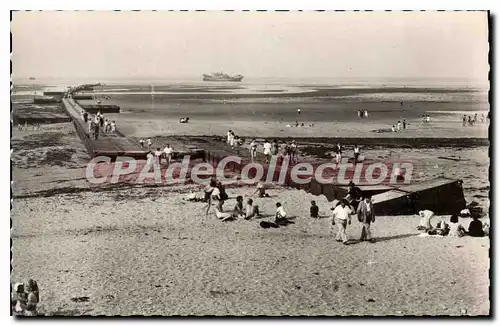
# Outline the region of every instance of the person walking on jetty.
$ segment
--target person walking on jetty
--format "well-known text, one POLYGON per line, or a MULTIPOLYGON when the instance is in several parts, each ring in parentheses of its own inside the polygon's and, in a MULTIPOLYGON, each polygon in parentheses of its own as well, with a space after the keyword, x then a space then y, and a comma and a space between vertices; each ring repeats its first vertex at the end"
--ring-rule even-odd
POLYGON ((114 132, 112 133, 116 132, 116 122, 113 120, 111 123, 111 132, 114 132))
POLYGON ((371 236, 371 232, 370 228, 371 224, 375 222, 375 217, 372 200, 370 196, 365 196, 363 200, 359 204, 357 210, 358 221, 362 224, 362 229, 360 239, 360 241, 369 241, 373 243, 374 241, 371 236))
POLYGON ((232 130, 228 130, 227 135, 227 144, 230 144, 231 142, 231 140, 232 130))
POLYGON ((296 142, 295 144, 295 140, 292 140, 291 144, 290 145, 290 163, 294 164, 297 163, 298 159, 297 158, 298 153, 298 148, 296 142))
POLYGON ((85 110, 83 113, 83 118, 85 123, 87 123, 88 119, 88 114, 85 110))
POLYGON ((257 144, 255 139, 252 139, 252 140, 249 147, 251 159, 253 163, 257 156, 257 144))
POLYGON ((142 139, 140 139, 139 142, 141 148, 144 148, 144 140, 142 139))
POLYGON ((93 119, 89 119, 88 124, 88 130, 89 138, 93 133, 94 123, 93 119))
POLYGON ((333 209, 333 213, 331 225, 333 226, 337 223, 337 232, 335 240, 338 242, 342 242, 344 245, 348 245, 348 238, 346 232, 347 225, 351 223, 351 217, 354 213, 348 205, 346 200, 342 199, 338 205, 333 209))
POLYGON ((402 124, 401 126, 401 121, 398 121, 397 123, 397 127, 396 128, 397 132, 400 132, 401 130, 402 124))
POLYGON ((464 113, 462 120, 462 124, 464 128, 465 127, 467 122, 467 117, 464 113))
POLYGON ((108 131, 109 122, 108 119, 105 119, 104 124, 103 132, 106 133, 108 133, 109 129, 108 131))
POLYGON ((152 144, 152 141, 149 137, 147 140, 148 149, 150 152, 152 144))
POLYGON ((279 147, 278 143, 276 139, 274 139, 271 145, 271 155, 274 156, 278 155, 279 147))
POLYGON ((146 163, 148 168, 147 167, 147 172, 150 172, 155 162, 155 157, 154 155, 150 150, 147 155, 147 159, 146 163))
POLYGON ((94 129, 94 139, 97 140, 99 136, 99 132, 100 128, 99 124, 95 124, 94 129))
POLYGON ((354 162, 355 164, 359 162, 358 161, 360 154, 360 150, 358 145, 355 145, 354 148, 354 162))
POLYGON ((334 150, 336 154, 336 162, 338 165, 341 161, 342 155, 342 147, 339 142, 338 144, 337 142, 336 148, 335 146, 334 150))
POLYGON ((163 155, 163 153, 161 149, 162 148, 157 148, 155 152, 154 153, 155 158, 155 162, 160 165, 161 163, 161 159, 163 155))
POLYGON ((173 148, 169 145, 171 144, 167 144, 167 145, 164 150, 165 155, 166 157, 167 165, 170 165, 171 163, 173 152, 173 148))
POLYGON ((407 124, 406 120, 404 118, 403 120, 403 124, 402 122, 403 130, 406 130, 407 124))

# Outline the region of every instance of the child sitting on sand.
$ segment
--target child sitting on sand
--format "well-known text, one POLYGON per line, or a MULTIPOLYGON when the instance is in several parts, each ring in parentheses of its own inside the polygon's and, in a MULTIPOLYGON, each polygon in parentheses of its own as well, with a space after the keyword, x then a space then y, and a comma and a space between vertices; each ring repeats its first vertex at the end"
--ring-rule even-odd
POLYGON ((269 197, 269 195, 265 192, 265 188, 263 183, 260 181, 259 181, 256 186, 257 188, 255 192, 253 194, 258 193, 258 197, 261 198, 265 197, 269 197))
POLYGON ((275 217, 276 220, 286 218, 287 215, 285 211, 280 202, 277 202, 276 205, 277 209, 275 217))
POLYGON ((461 224, 459 222, 458 215, 455 214, 450 217, 450 228, 448 236, 456 237, 460 237, 464 236, 465 232, 465 230, 461 224))
POLYGON ((434 212, 433 212, 429 210, 422 210, 424 211, 419 211, 419 215, 421 218, 419 225, 417 228, 417 230, 423 230, 426 232, 432 230, 431 220, 434 216, 434 212))
POLYGON ((245 214, 243 210, 243 197, 241 196, 237 196, 236 200, 236 204, 233 210, 233 216, 237 217, 241 217, 245 216, 245 214))
POLYGON ((248 199, 247 204, 245 210, 245 219, 249 219, 256 216, 258 217, 262 216, 261 215, 259 211, 259 207, 257 205, 253 205, 253 201, 252 199, 248 199))
POLYGON ((215 206, 215 213, 217 218, 224 222, 234 220, 233 214, 229 213, 227 213, 221 212, 218 206, 215 206))
POLYGON ((486 234, 484 234, 483 225, 481 221, 479 221, 478 216, 474 216, 469 226, 468 233, 469 236, 476 237, 482 237, 486 234))
POLYGON ((311 201, 310 213, 310 217, 314 218, 318 218, 319 211, 319 207, 317 206, 315 201, 311 201))

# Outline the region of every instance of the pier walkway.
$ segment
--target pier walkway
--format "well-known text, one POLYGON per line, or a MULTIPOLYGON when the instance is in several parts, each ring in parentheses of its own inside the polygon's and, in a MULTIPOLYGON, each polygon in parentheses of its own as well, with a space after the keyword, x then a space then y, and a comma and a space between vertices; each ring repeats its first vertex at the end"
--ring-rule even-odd
POLYGON ((101 129, 100 131, 98 139, 96 140, 89 136, 88 129, 88 125, 83 120, 81 113, 82 107, 71 98, 64 98, 63 103, 66 110, 71 117, 77 133, 84 144, 91 157, 102 156, 108 156, 113 159, 119 156, 127 156, 139 159, 146 159, 147 151, 141 148, 139 144, 126 137, 117 130, 113 133, 104 133, 101 129))

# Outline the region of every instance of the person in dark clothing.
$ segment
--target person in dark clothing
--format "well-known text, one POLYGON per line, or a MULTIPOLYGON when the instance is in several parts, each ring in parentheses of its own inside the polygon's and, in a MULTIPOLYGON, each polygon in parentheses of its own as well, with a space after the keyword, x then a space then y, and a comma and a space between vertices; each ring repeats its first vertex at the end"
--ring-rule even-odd
POLYGON ((99 136, 99 124, 95 124, 94 129, 94 139, 97 140, 99 136))
POLYGON ((86 112, 83 113, 84 122, 87 123, 88 121, 88 113, 86 112))
POLYGON ((347 197, 349 198, 349 205, 350 205, 356 210, 359 203, 362 197, 362 192, 360 188, 355 185, 353 181, 350 181, 348 187, 348 193, 347 197))
POLYGON ((462 124, 465 128, 467 121, 467 117, 465 114, 462 119, 462 124))
POLYGON ((311 201, 310 213, 310 217, 314 218, 318 218, 319 216, 319 207, 317 206, 315 201, 311 201))
POLYGON ((404 130, 406 129, 407 123, 405 119, 404 118, 402 123, 403 127, 403 131, 404 130))
POLYGON ((468 230, 468 235, 474 237, 482 237, 484 236, 483 225, 481 221, 479 220, 477 216, 474 216, 473 219, 470 224, 468 230))

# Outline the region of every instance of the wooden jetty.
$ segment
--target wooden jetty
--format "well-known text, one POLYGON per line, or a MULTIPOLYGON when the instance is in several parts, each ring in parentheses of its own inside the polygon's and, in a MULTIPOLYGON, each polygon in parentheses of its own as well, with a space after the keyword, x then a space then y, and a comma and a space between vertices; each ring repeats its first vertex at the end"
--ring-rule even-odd
POLYGON ((36 97, 33 99, 33 103, 36 104, 46 104, 59 103, 61 102, 60 99, 53 96, 45 96, 41 97, 36 97))
POLYGON ((75 100, 92 100, 93 98, 93 96, 92 95, 80 94, 73 94, 72 97, 75 100))
POLYGON ((146 159, 147 151, 146 149, 141 148, 139 144, 128 138, 119 132, 111 133, 104 133, 101 129, 98 140, 96 140, 89 136, 88 129, 88 125, 83 120, 81 115, 82 107, 71 98, 64 98, 63 103, 66 110, 71 117, 77 133, 84 144, 91 158, 98 156, 109 156, 112 160, 120 156, 126 156, 138 159, 146 159))
POLYGON ((120 107, 116 105, 93 104, 82 104, 77 101, 76 102, 82 109, 91 114, 98 114, 96 113, 100 112, 103 114, 112 113, 120 113, 120 107))
POLYGON ((70 122, 72 119, 68 115, 60 113, 46 112, 22 112, 18 113, 13 113, 12 118, 13 116, 13 121, 14 125, 22 124, 29 123, 27 124, 46 123, 55 123, 70 122))

